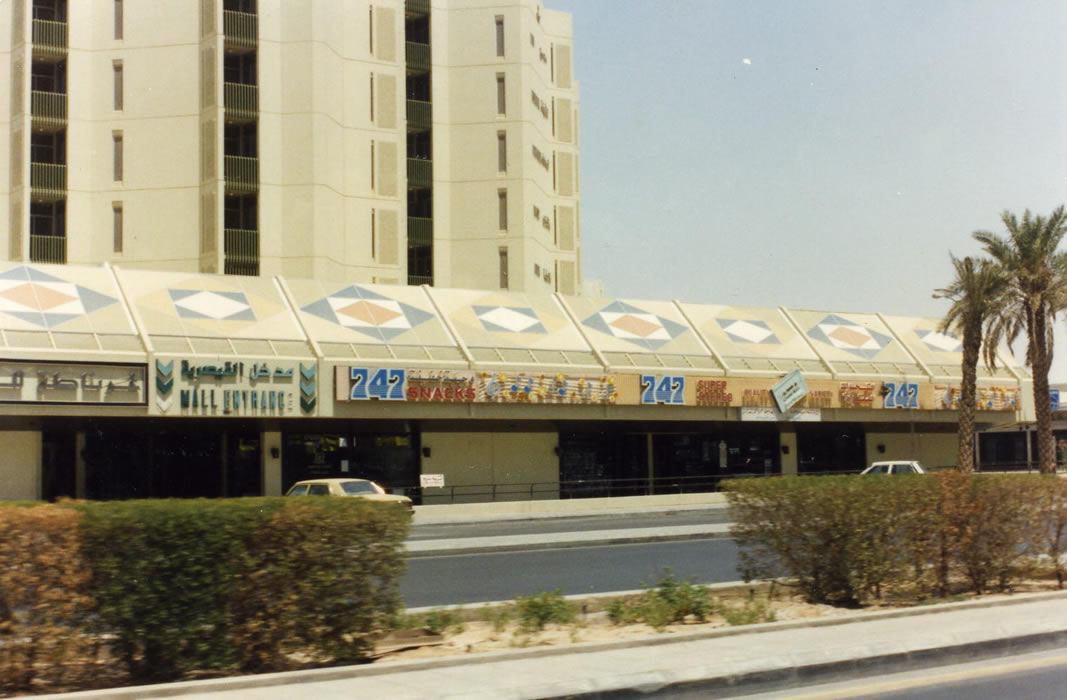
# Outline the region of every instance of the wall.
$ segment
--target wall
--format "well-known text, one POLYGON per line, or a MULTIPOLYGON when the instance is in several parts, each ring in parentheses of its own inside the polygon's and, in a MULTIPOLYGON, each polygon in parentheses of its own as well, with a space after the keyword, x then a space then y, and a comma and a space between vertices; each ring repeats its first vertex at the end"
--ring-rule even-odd
POLYGON ((915 433, 881 433, 867 432, 866 437, 867 466, 874 461, 899 460, 918 460, 927 470, 941 467, 955 467, 957 459, 957 433, 924 433, 917 430, 915 433), (885 452, 879 452, 877 448, 878 444, 885 445, 885 452))
POLYGON ((41 464, 42 444, 41 433, 36 431, 3 431, 2 436, 4 447, 2 460, 0 464, 0 500, 37 500, 41 498, 41 464))
POLYGON ((456 489, 456 502, 474 502, 491 500, 485 492, 489 489, 472 487, 493 484, 498 485, 498 500, 529 500, 529 491, 509 490, 499 489, 499 485, 541 483, 536 497, 542 499, 558 497, 559 459, 555 452, 558 441, 557 433, 427 433, 422 433, 422 448, 430 448, 431 456, 422 458, 422 474, 444 474, 446 488, 440 491, 428 489, 424 491, 424 504, 447 502, 452 487, 470 487, 456 489))

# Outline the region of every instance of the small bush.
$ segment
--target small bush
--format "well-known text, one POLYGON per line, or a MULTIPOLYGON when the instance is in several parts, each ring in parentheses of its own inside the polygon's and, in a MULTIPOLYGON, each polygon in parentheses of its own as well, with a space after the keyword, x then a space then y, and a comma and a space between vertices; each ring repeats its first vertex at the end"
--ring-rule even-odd
POLYGON ((562 596, 560 589, 556 589, 552 591, 543 592, 529 596, 519 596, 515 599, 520 629, 527 632, 540 631, 549 623, 564 624, 570 624, 576 617, 576 608, 562 596))
POLYGON ((440 635, 449 629, 453 629, 461 632, 464 626, 460 614, 454 611, 443 609, 426 612, 422 617, 424 627, 429 630, 432 634, 440 635))
POLYGON ((720 603, 716 605, 715 610, 729 625, 734 626, 772 622, 776 620, 776 613, 766 601, 750 599, 739 607, 735 607, 720 603))
POLYGON ((678 579, 667 570, 660 581, 653 586, 646 586, 644 591, 638 596, 612 601, 607 607, 606 612, 609 619, 615 624, 625 624, 635 622, 644 622, 658 631, 673 623, 681 623, 692 617, 701 622, 705 621, 708 615, 715 611, 707 588, 690 582, 678 579))

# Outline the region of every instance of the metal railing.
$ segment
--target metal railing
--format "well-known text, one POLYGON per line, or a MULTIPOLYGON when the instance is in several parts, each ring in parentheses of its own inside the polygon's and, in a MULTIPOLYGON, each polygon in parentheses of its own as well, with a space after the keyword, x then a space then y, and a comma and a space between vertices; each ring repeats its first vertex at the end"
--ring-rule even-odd
POLYGON ((33 235, 29 235, 30 243, 30 261, 38 263, 66 264, 66 238, 62 236, 33 235))
POLYGON ((427 101, 408 99, 406 103, 406 113, 408 130, 425 130, 432 128, 432 103, 427 101))
POLYGON ((32 35, 33 43, 35 48, 57 53, 65 53, 68 43, 68 32, 67 23, 47 20, 33 19, 32 35))
POLYGON ((433 277, 431 276, 408 275, 408 285, 416 286, 421 285, 433 285, 433 277))
POLYGON ((409 188, 425 188, 432 186, 433 174, 432 161, 428 159, 407 158, 407 179, 409 188))
POLYGON ((224 232, 224 274, 245 275, 255 276, 259 274, 259 239, 257 230, 226 228, 224 232))
POLYGON ((66 124, 67 118, 67 95, 63 93, 41 91, 33 90, 31 94, 31 113, 35 127, 43 127, 60 128, 66 124))
POLYGON ((31 186, 34 198, 49 200, 62 199, 66 192, 66 176, 67 170, 65 164, 58 164, 31 162, 31 186))
POLYGON ((258 27, 258 16, 254 14, 236 11, 223 10, 223 29, 227 46, 249 49, 255 49, 257 45, 258 27))
POLYGON ((407 226, 408 246, 425 246, 432 245, 433 231, 433 221, 431 218, 409 217, 407 226))
POLYGON ((431 48, 429 44, 407 41, 405 43, 406 49, 405 54, 407 71, 429 71, 431 68, 431 48))
POLYGON ((224 173, 227 192, 247 194, 256 192, 258 188, 258 159, 253 157, 236 156, 226 155, 224 159, 224 173))
POLYGON ((248 121, 256 119, 258 111, 258 87, 255 85, 227 82, 224 85, 224 104, 227 118, 231 119, 248 121))

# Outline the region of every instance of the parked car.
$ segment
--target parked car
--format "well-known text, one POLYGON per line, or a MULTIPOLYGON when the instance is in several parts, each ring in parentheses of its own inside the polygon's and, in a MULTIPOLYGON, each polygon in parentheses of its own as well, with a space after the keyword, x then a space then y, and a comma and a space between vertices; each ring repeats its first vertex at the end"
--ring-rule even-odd
POLYGON ((871 474, 884 474, 889 475, 912 474, 926 474, 925 470, 918 461, 879 461, 873 463, 866 469, 860 473, 864 475, 871 474))
POLYGON ((297 481, 287 492, 285 496, 300 496, 309 495, 358 497, 374 501, 395 503, 404 507, 409 513, 413 513, 413 505, 411 499, 405 496, 389 494, 378 484, 370 480, 350 478, 326 478, 297 481))

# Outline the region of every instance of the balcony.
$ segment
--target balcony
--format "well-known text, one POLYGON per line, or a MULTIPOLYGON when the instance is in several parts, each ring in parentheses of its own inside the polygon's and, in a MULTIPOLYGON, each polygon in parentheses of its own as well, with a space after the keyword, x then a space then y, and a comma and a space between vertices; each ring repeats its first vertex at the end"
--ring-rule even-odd
POLYGON ((40 263, 66 264, 66 238, 62 236, 34 235, 30 234, 30 262, 40 263))
POLYGON ((407 173, 408 189, 422 189, 431 187, 433 178, 432 161, 427 159, 407 158, 407 173))
POLYGON ((406 66, 408 74, 424 73, 431 71, 431 48, 429 44, 406 41, 406 66))
POLYGON ((67 95, 63 93, 36 91, 31 91, 31 111, 34 130, 49 132, 57 131, 65 127, 67 120, 67 95))
POLYGON ((225 188, 227 194, 250 194, 258 191, 258 159, 253 157, 234 156, 226 155, 224 159, 225 188))
POLYGON ((433 221, 431 218, 409 217, 407 226, 408 232, 408 246, 431 246, 433 235, 433 221))
POLYGON ((432 102, 408 99, 406 105, 407 127, 408 131, 424 131, 429 130, 432 126, 432 102))
POLYGON ((68 43, 67 30, 67 23, 47 20, 34 19, 32 29, 33 35, 34 55, 39 58, 59 60, 66 56, 68 43))
POLYGON ((405 0, 405 16, 410 18, 415 17, 425 16, 430 14, 430 0, 405 0))
POLYGON ((252 122, 257 118, 258 110, 258 86, 227 82, 224 85, 224 93, 225 117, 228 123, 252 122))
POLYGON ((414 286, 423 285, 433 285, 433 277, 431 276, 408 275, 408 285, 414 286))
POLYGON ((34 201, 56 201, 64 198, 66 194, 66 176, 67 170, 65 164, 58 164, 31 162, 31 196, 34 201))
POLYGON ((223 10, 225 45, 226 50, 237 53, 251 52, 257 48, 258 26, 258 18, 256 14, 227 10, 223 10))
POLYGON ((239 229, 224 229, 224 274, 255 276, 259 274, 259 243, 257 230, 239 229))

